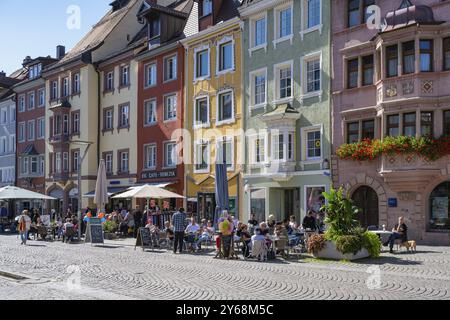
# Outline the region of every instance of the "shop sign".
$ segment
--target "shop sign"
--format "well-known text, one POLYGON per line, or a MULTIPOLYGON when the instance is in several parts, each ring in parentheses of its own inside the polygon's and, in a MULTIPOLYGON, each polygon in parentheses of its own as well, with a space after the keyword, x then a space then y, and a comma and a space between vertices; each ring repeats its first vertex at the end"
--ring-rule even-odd
POLYGON ((148 172, 143 172, 141 178, 144 179, 157 179, 172 178, 176 178, 177 176, 177 171, 175 170, 171 170, 169 171, 148 172))

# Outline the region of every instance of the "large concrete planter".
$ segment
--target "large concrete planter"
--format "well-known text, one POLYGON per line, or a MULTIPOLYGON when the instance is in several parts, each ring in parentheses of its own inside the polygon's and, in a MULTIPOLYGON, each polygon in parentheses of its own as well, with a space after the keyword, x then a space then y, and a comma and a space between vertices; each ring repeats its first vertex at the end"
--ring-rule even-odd
POLYGON ((368 251, 366 250, 368 249, 363 249, 355 255, 353 254, 343 254, 339 251, 337 250, 336 245, 335 243, 331 241, 327 241, 324 247, 321 251, 314 255, 315 258, 325 259, 338 260, 347 260, 351 261, 366 258, 370 256, 368 251))

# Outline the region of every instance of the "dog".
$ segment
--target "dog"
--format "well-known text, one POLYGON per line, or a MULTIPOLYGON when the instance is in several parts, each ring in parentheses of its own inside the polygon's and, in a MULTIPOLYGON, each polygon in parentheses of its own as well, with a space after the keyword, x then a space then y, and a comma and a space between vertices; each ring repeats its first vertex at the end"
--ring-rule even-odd
POLYGON ((416 249, 417 245, 415 240, 411 240, 406 242, 405 242, 400 245, 400 247, 404 247, 409 251, 414 252, 418 251, 416 249))
POLYGON ((264 240, 258 240, 257 241, 253 241, 252 246, 252 256, 260 261, 267 261, 267 257, 268 253, 267 247, 264 240))

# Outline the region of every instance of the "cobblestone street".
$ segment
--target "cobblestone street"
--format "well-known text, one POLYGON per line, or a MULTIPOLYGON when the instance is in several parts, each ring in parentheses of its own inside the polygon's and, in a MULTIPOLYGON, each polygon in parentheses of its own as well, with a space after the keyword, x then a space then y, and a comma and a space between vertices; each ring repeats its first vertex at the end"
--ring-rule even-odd
POLYGON ((143 252, 139 248, 135 251, 131 241, 109 241, 102 247, 79 244, 68 245, 60 242, 42 242, 30 241, 26 247, 20 245, 17 236, 0 236, 0 299, 36 299, 40 300, 55 299, 190 299, 236 299, 243 300, 268 299, 450 299, 450 247, 420 247, 416 254, 401 253, 392 255, 385 253, 377 260, 353 263, 322 261, 315 261, 306 256, 285 261, 279 260, 267 263, 240 260, 236 261, 214 260, 212 254, 198 255, 175 255, 165 251, 143 252), (369 267, 375 265, 381 268, 381 287, 370 291, 366 282, 370 275, 367 271, 369 267), (70 286, 68 279, 77 276, 68 274, 68 266, 78 266, 81 271, 81 286, 70 286))

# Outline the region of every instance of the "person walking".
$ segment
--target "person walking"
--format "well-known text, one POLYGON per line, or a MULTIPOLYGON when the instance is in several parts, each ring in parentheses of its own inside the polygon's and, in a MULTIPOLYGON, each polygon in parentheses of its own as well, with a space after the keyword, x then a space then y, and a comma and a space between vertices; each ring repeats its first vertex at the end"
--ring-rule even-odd
POLYGON ((19 231, 21 239, 22 240, 21 245, 26 245, 26 244, 28 237, 28 233, 30 229, 31 225, 31 220, 29 216, 28 215, 28 211, 26 210, 24 210, 21 215, 19 219, 19 231))
POLYGON ((186 216, 184 208, 180 208, 172 217, 172 222, 174 229, 175 234, 174 249, 174 254, 176 254, 178 248, 180 253, 184 252, 183 251, 183 243, 185 232, 185 228, 186 216))

